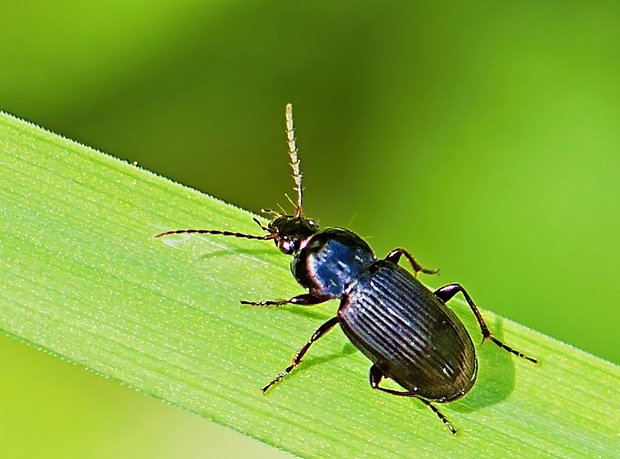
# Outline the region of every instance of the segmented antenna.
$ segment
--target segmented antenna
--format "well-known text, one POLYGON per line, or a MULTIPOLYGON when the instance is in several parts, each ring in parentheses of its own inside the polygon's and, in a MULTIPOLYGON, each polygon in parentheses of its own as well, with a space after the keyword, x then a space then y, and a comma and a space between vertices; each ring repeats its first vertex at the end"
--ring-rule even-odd
POLYGON ((253 218, 254 222, 263 230, 269 233, 269 234, 259 236, 255 235, 222 230, 200 229, 184 229, 167 231, 156 234, 155 237, 158 238, 169 235, 180 234, 208 234, 219 235, 258 240, 270 240, 275 239, 277 234, 266 227, 256 218, 253 218))
MULTIPOLYGON (((264 240, 274 239, 274 236, 270 234, 264 235, 259 236, 235 232, 219 230, 195 229, 182 229, 180 230, 176 230, 166 231, 155 235, 156 238, 158 238, 169 235, 178 234, 210 234, 217 235, 230 236, 240 238, 264 240)), ((258 224, 263 227, 260 223, 258 224)))
POLYGON ((293 177, 295 184, 294 190, 295 189, 297 196, 297 201, 295 205, 295 217, 302 217, 302 199, 303 195, 302 180, 302 175, 300 169, 300 161, 298 157, 298 152, 294 132, 294 128, 292 108, 292 104, 286 104, 286 132, 290 158, 291 158, 291 166, 293 170, 293 177))

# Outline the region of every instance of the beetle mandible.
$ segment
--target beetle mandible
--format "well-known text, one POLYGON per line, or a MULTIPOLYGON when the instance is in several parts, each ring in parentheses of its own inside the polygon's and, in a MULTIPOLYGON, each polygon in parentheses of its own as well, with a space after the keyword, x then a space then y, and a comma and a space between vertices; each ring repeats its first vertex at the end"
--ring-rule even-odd
POLYGON ((270 210, 262 210, 273 218, 265 227, 257 218, 253 219, 266 234, 256 235, 209 229, 182 229, 158 233, 156 237, 185 233, 208 234, 260 240, 272 240, 282 253, 293 256, 290 267, 294 277, 308 292, 288 299, 240 303, 253 306, 314 305, 333 299, 340 299, 337 315, 321 325, 293 358, 291 364, 261 389, 264 393, 298 366, 312 345, 338 324, 347 337, 372 363, 369 374, 370 387, 393 395, 417 398, 431 409, 454 434, 456 429, 432 402, 442 403, 456 400, 469 392, 476 380, 478 363, 471 337, 458 317, 446 306, 446 302, 460 292, 475 315, 484 339, 515 355, 534 363, 538 362, 498 340, 491 333, 470 295, 459 283, 451 283, 432 292, 416 278, 418 273, 434 274, 439 271, 422 267, 408 250, 395 248, 384 259, 378 259, 371 248, 360 236, 345 228, 328 228, 321 230, 315 220, 303 216, 302 207, 303 192, 302 179, 293 122, 292 105, 286 105, 286 133, 296 195, 295 212, 289 215, 270 210), (398 390, 382 387, 381 380, 389 377, 405 389, 398 390), (399 265, 402 256, 410 264, 413 274, 399 265))

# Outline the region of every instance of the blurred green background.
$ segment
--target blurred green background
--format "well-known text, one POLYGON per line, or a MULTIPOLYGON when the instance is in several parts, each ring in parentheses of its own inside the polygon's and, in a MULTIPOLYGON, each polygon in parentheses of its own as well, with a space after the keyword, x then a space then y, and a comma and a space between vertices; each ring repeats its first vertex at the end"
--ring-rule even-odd
MULTIPOLYGON (((293 193, 284 137, 284 104, 293 101, 306 191, 305 212, 325 225, 348 226, 366 238, 381 256, 396 246, 408 247, 425 266, 441 268, 441 277, 424 279, 434 286, 455 281, 463 283, 479 305, 615 363, 620 363, 617 261, 620 255, 620 2, 601 2, 393 2, 313 1, 309 2, 187 1, 167 2, 47 2, 34 0, 3 4, 0 19, 0 108, 44 127, 256 212, 262 207, 289 206, 283 193, 293 193)), ((277 457, 276 451, 4 338, 0 339, 0 359, 3 365, 0 438, 6 457, 277 457)), ((196 227, 210 226, 196 214, 196 227)))

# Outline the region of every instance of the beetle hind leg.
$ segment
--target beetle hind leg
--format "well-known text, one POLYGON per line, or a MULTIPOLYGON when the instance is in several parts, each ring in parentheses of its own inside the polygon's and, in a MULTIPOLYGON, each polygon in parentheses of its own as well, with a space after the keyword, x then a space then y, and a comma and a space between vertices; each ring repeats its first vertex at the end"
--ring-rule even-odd
POLYGON ((454 435, 457 431, 439 409, 433 405, 430 401, 420 397, 416 392, 410 391, 400 391, 386 388, 379 386, 385 375, 375 364, 370 368, 369 377, 369 381, 372 388, 397 396, 409 397, 413 397, 418 399, 431 409, 448 428, 454 435))
POLYGON ((453 283, 444 286, 435 291, 434 293, 439 299, 445 303, 455 296, 459 292, 461 292, 465 298, 470 308, 474 314, 479 324, 484 339, 488 339, 501 348, 512 354, 536 364, 538 361, 503 343, 492 335, 481 314, 471 297, 461 285, 457 283, 453 283))

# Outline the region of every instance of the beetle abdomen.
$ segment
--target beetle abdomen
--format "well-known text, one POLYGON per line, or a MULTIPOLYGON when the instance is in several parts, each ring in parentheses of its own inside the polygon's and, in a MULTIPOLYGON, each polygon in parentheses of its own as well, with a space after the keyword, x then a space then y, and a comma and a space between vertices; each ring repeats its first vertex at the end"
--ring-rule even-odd
POLYGON ((339 309, 339 315, 342 329, 352 342, 389 377, 405 388, 429 400, 446 401, 453 400, 467 393, 475 382, 477 367, 474 347, 462 323, 435 295, 403 268, 388 261, 380 260, 375 263, 351 285, 339 309))

